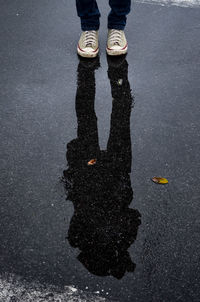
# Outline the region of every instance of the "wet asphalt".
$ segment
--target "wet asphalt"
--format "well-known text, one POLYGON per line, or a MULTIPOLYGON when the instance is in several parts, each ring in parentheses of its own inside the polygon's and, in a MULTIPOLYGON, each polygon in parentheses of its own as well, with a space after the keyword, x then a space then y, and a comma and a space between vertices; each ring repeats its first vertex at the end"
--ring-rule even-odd
POLYGON ((135 3, 129 18, 126 32, 129 43, 129 54, 116 60, 105 57, 107 4, 99 3, 102 14, 100 36, 101 55, 95 60, 79 60, 75 51, 80 31, 80 23, 76 16, 75 5, 68 1, 44 1, 7 0, 0 3, 0 52, 1 138, 0 269, 1 276, 8 273, 20 276, 26 280, 63 287, 71 284, 81 289, 118 302, 140 301, 150 302, 179 301, 184 302, 199 301, 200 266, 199 262, 200 192, 199 184, 200 154, 200 87, 199 83, 200 75, 200 8, 167 7, 135 3), (155 176, 167 177, 169 185, 156 185, 150 179, 155 176), (94 158, 93 166, 87 163, 94 158))

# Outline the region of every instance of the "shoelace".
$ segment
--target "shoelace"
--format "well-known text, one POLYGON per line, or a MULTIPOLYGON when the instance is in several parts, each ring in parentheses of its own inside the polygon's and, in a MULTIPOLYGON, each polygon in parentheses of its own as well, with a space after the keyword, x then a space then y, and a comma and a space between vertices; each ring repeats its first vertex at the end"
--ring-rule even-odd
POLYGON ((86 31, 85 33, 85 37, 84 42, 86 47, 93 47, 91 46, 95 45, 96 41, 96 31, 86 31))
POLYGON ((120 45, 121 39, 121 31, 119 30, 113 29, 112 28, 110 32, 110 36, 109 38, 111 43, 113 43, 115 45, 120 45))

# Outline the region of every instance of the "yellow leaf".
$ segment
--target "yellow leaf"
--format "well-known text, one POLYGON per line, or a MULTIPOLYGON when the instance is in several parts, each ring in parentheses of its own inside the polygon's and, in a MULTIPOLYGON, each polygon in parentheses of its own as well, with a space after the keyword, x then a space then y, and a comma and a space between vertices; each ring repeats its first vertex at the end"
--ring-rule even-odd
POLYGON ((159 177, 156 177, 152 178, 152 180, 154 183, 161 184, 167 184, 168 182, 169 181, 165 178, 159 177))
POLYGON ((91 159, 88 163, 88 165, 92 165, 96 164, 97 160, 95 159, 91 159))

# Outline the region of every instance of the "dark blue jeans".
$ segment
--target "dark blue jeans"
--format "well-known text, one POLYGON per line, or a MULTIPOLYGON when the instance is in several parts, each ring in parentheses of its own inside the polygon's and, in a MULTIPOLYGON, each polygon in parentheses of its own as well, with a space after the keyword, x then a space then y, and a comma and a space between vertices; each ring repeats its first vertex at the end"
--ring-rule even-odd
MULTIPOLYGON (((81 19, 81 27, 83 31, 90 30, 98 30, 100 25, 99 18, 100 20, 100 13, 97 5, 96 0, 76 0, 77 11, 78 15, 81 19)), ((111 11, 108 17, 108 28, 111 29, 118 29, 123 30, 126 24, 126 15, 130 12, 131 4, 131 0, 109 0, 109 4, 111 8, 111 11)))

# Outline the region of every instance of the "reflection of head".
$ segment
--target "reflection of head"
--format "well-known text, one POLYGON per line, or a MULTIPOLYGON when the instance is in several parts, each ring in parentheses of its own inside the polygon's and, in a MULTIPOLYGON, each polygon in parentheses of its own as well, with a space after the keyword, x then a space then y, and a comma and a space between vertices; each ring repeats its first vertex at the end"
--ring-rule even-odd
POLYGON ((90 272, 93 274, 100 276, 107 276, 111 275, 118 279, 122 278, 126 272, 133 272, 135 269, 135 265, 132 261, 128 252, 126 251, 123 253, 116 255, 116 253, 108 253, 110 252, 102 253, 97 252, 99 251, 86 252, 81 252, 78 257, 78 259, 88 270, 90 272), (107 254, 107 256, 105 259, 105 254, 107 254))
POLYGON ((74 248, 78 248, 81 252, 77 259, 92 273, 101 276, 111 275, 119 279, 123 277, 126 271, 133 272, 135 267, 127 250, 136 239, 138 227, 140 224, 140 213, 136 210, 129 208, 133 195, 130 178, 131 164, 130 116, 132 103, 132 99, 128 77, 128 65, 124 56, 116 59, 108 59, 108 74, 110 81, 113 100, 113 105, 111 119, 111 129, 106 151, 100 151, 98 140, 97 120, 94 109, 95 89, 95 80, 94 71, 99 65, 99 59, 86 61, 81 59, 78 68, 78 75, 76 101, 76 109, 78 124, 78 137, 67 145, 67 157, 69 168, 64 173, 64 178, 68 195, 66 197, 74 203, 74 214, 71 220, 68 235, 69 242, 74 248), (96 164, 92 166, 88 166, 88 161, 94 158, 96 159, 96 164))
MULTIPOLYGON (((128 206, 123 210, 122 208, 110 210, 110 212, 106 213, 106 207, 104 211, 100 210, 100 205, 92 205, 92 210, 86 207, 81 210, 76 211, 71 221, 68 235, 68 239, 71 245, 75 248, 79 248, 81 252, 78 258, 82 263, 90 272, 100 276, 112 275, 119 279, 127 272, 131 272, 134 270, 135 266, 131 259, 127 250, 137 237, 137 230, 140 223, 140 213, 136 210, 128 208, 128 206)), ((108 204, 108 210, 111 205, 112 204, 108 204)))

